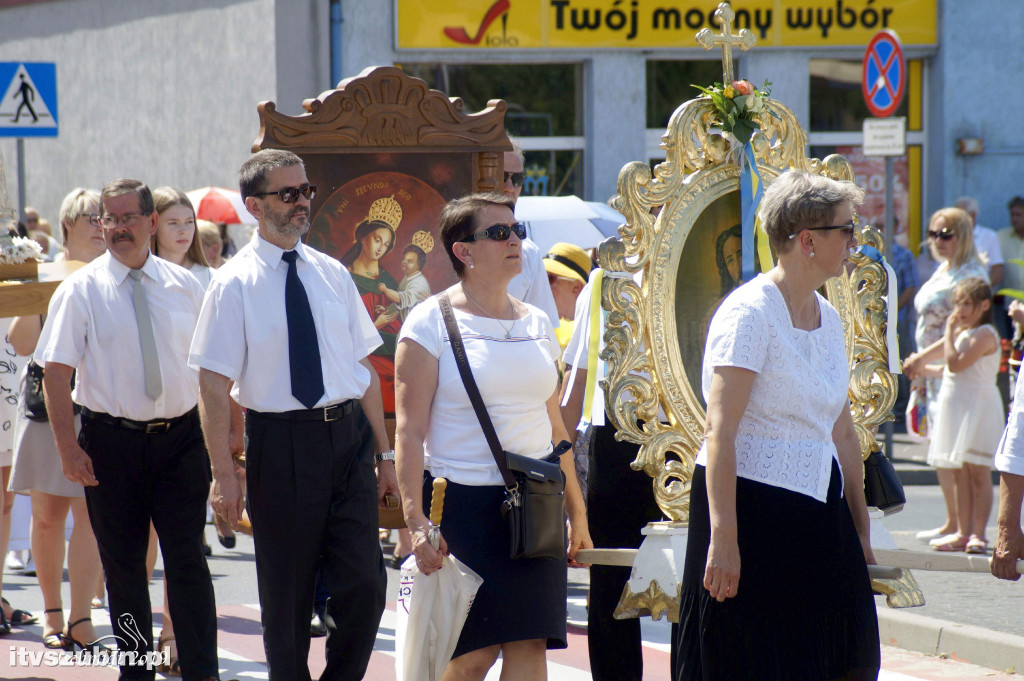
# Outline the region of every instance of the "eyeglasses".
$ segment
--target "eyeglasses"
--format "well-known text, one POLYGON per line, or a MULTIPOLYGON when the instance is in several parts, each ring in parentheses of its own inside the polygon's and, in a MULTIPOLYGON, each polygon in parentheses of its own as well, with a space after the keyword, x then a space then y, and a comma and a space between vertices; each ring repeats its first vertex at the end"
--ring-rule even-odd
POLYGON ((521 240, 526 238, 526 226, 520 223, 517 223, 512 225, 496 224, 475 233, 469 237, 459 240, 463 242, 473 242, 488 239, 499 241, 505 241, 509 239, 512 232, 521 240))
POLYGON ((89 224, 95 227, 100 227, 102 223, 101 222, 101 216, 97 214, 86 214, 85 216, 89 224))
MULTIPOLYGON (((842 230, 847 240, 852 239, 854 235, 856 224, 853 222, 845 224, 815 227, 804 228, 808 231, 825 231, 842 230)), ((791 240, 797 237, 800 232, 789 235, 788 239, 791 240)))
POLYGON ((252 195, 260 198, 272 195, 277 195, 285 203, 292 203, 296 202, 300 194, 307 199, 311 200, 316 196, 317 186, 312 184, 307 183, 297 187, 286 187, 275 191, 261 192, 255 193, 252 195))
MULTIPOLYGON (((115 215, 105 215, 98 219, 103 227, 110 228, 115 227, 119 224, 129 228, 136 226, 143 217, 151 214, 151 212, 145 213, 130 213, 119 216, 115 215)), ((90 220, 91 223, 91 215, 90 220)))
POLYGON ((514 187, 521 187, 524 185, 526 176, 525 171, 513 172, 504 171, 504 182, 507 183, 510 181, 514 187))
POLYGON ((934 240, 949 241, 956 238, 956 233, 949 230, 937 231, 927 230, 927 238, 934 240))

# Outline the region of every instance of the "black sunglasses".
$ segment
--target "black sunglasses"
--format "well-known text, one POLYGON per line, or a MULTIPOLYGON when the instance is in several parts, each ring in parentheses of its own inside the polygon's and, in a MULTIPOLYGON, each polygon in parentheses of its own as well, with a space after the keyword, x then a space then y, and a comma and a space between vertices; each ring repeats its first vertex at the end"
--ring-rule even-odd
POLYGON ((510 181, 514 187, 521 187, 524 185, 526 176, 525 171, 513 172, 504 171, 504 182, 506 183, 510 181))
POLYGON ((512 225, 496 224, 479 231, 460 241, 465 242, 473 242, 486 239, 498 241, 505 241, 509 239, 512 232, 521 240, 526 238, 526 226, 520 223, 517 223, 512 225))
POLYGON ((260 197, 264 197, 277 194, 284 203, 291 203, 296 202, 300 194, 307 199, 314 199, 317 189, 316 185, 307 183, 297 187, 287 187, 280 190, 254 193, 253 196, 260 197))
MULTIPOLYGON (((805 228, 808 231, 824 231, 843 230, 848 240, 853 237, 855 228, 856 226, 854 222, 851 222, 846 224, 825 226, 805 228)), ((789 235, 788 239, 792 240, 798 236, 800 232, 789 235)))
POLYGON ((946 230, 940 231, 927 230, 927 236, 929 239, 947 241, 953 240, 956 236, 955 232, 946 230))

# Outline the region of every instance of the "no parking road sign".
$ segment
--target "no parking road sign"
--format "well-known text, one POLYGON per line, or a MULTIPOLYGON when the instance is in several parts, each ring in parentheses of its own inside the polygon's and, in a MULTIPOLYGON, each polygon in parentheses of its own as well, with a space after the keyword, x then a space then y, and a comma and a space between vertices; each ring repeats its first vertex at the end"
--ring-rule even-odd
POLYGON ((0 62, 0 137, 56 137, 58 133, 58 122, 56 68, 55 63, 0 62))
POLYGON ((873 36, 864 55, 862 73, 862 91, 866 104, 874 116, 882 118, 890 116, 896 111, 902 100, 906 82, 906 68, 901 46, 897 36, 892 30, 883 30, 873 36))

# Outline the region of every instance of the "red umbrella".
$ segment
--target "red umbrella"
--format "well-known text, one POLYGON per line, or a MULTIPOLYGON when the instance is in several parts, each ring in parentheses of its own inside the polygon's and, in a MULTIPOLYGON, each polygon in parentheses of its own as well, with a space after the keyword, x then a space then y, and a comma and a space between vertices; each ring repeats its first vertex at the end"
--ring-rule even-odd
POLYGON ((195 208, 197 218, 217 223, 234 224, 256 224, 257 220, 246 210, 239 191, 216 187, 203 187, 186 193, 195 208))

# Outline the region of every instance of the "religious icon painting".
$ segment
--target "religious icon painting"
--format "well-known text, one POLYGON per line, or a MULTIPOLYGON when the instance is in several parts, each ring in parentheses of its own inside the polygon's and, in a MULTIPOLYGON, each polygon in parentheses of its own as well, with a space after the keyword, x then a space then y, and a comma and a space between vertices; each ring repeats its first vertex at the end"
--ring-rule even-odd
POLYGON ((359 175, 348 179, 339 177, 338 173, 324 174, 332 179, 327 188, 318 176, 316 156, 309 160, 309 177, 322 187, 315 203, 307 243, 339 260, 350 272, 368 312, 383 340, 383 344, 368 358, 380 376, 385 412, 394 412, 394 356, 401 325, 414 305, 454 283, 456 279, 440 239, 438 217, 447 200, 463 193, 469 178, 458 178, 457 165, 435 155, 404 157, 400 165, 392 154, 367 157, 359 175))

